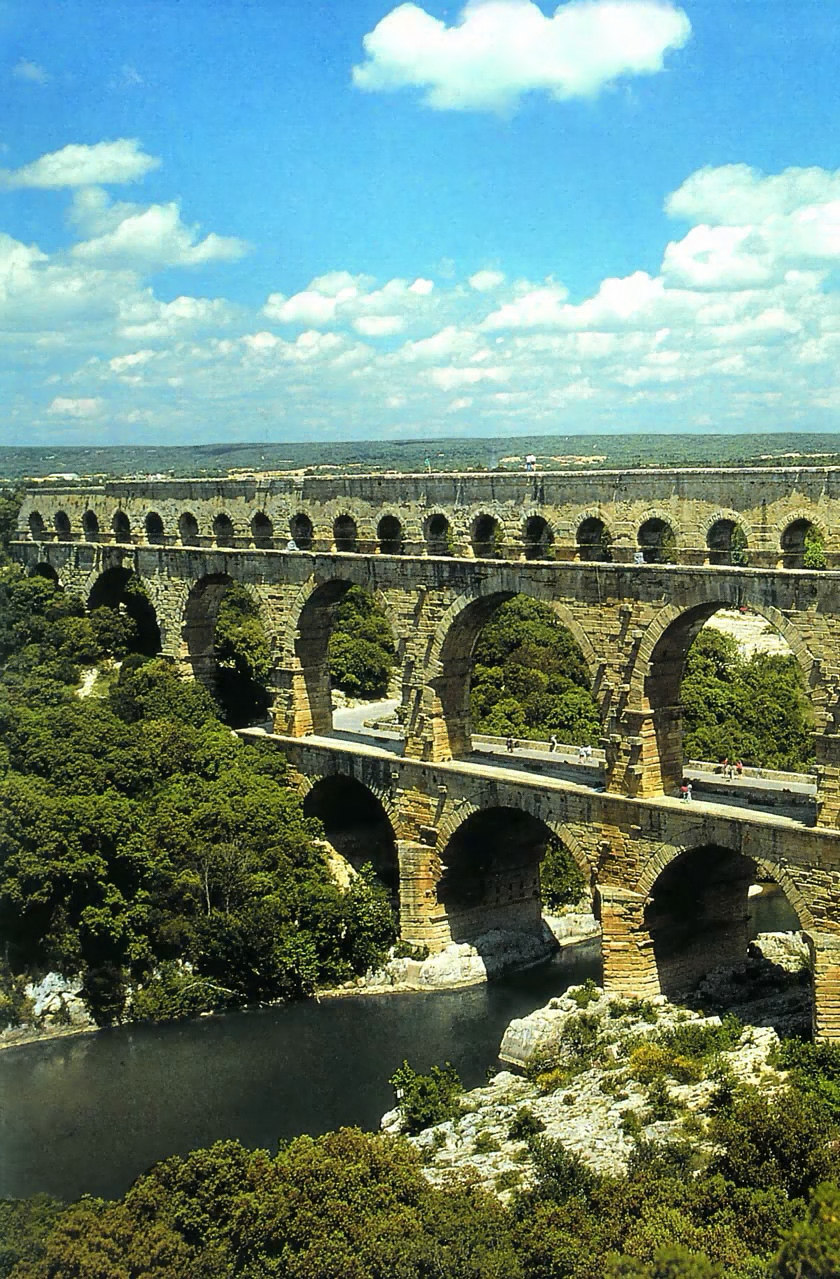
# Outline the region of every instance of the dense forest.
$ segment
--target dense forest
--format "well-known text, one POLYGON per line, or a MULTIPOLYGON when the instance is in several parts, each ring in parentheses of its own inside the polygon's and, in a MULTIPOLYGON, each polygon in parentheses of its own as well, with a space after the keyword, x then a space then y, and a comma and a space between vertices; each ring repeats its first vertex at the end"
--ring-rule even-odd
POLYGON ((420 440, 348 441, 342 440, 271 443, 234 443, 185 446, 55 447, 50 449, 0 446, 0 477, 8 480, 56 474, 115 477, 162 474, 176 477, 225 475, 232 471, 302 470, 324 468, 346 471, 375 471, 422 472, 428 465, 439 471, 521 469, 526 454, 534 453, 539 469, 708 466, 837 465, 840 459, 836 435, 800 432, 766 434, 664 434, 524 435, 518 438, 444 438, 420 440))
MULTIPOLYGON (((840 1271, 840 1108, 840 1049, 785 1042, 778 1063, 790 1069, 789 1084, 774 1093, 732 1084, 719 1072, 709 1154, 689 1139, 664 1146, 637 1139, 626 1175, 596 1174, 560 1142, 543 1136, 533 1112, 522 1108, 512 1120, 510 1137, 519 1141, 535 1175, 531 1188, 507 1190, 507 1202, 461 1178, 440 1189, 424 1179, 421 1157, 404 1139, 347 1129, 283 1143, 275 1155, 227 1141, 158 1163, 114 1203, 88 1197, 66 1207, 43 1196, 0 1204, 0 1275, 21 1279, 344 1279, 835 1279, 840 1271)), ((420 1077, 406 1065, 393 1077, 415 1130, 458 1111, 458 1079, 448 1067, 420 1077)), ((672 1069, 684 1069, 693 1058, 672 1054, 672 1069)), ((693 1036, 684 1046, 694 1054, 707 1048, 693 1036)), ((668 1093, 650 1083, 651 1104, 668 1093)), ((703 1037, 723 1042, 727 1026, 703 1037)))
MULTIPOLYGON (((320 842, 320 823, 304 817, 299 798, 284 783, 285 764, 275 752, 241 742, 221 720, 218 708, 201 684, 183 680, 169 661, 136 653, 137 625, 130 613, 104 606, 87 613, 82 600, 40 576, 26 577, 17 566, 0 568, 0 931, 4 940, 0 1023, 14 1022, 24 1014, 23 974, 47 970, 83 975, 85 1000, 100 1025, 126 1017, 174 1016, 246 1002, 296 997, 364 971, 382 959, 395 934, 387 893, 369 873, 358 876, 345 893, 332 882, 320 842), (82 667, 99 671, 88 696, 79 697, 82 667)), ((229 670, 243 673, 244 702, 227 692, 237 715, 251 703, 261 635, 248 608, 239 607, 233 591, 218 639, 229 670)))

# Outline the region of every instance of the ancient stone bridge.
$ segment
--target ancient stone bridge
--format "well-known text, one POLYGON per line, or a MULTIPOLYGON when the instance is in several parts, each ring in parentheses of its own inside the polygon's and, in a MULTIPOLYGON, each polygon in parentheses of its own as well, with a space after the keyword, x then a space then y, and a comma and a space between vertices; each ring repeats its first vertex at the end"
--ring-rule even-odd
POLYGON ((758 875, 780 883, 815 951, 815 1025, 823 1035, 840 1036, 840 571, 840 470, 788 470, 338 477, 264 481, 118 482, 90 490, 36 488, 25 499, 15 554, 26 564, 90 596, 136 572, 154 604, 163 650, 205 680, 213 678, 215 617, 229 584, 242 581, 259 603, 272 651, 274 736, 318 812, 319 793, 335 807, 359 803, 383 816, 396 844, 403 935, 436 947, 495 925, 534 927, 539 859, 550 831, 558 835, 585 872, 602 914, 605 978, 615 990, 668 990, 745 948, 746 885, 758 875), (784 636, 801 667, 813 704, 817 766, 816 825, 778 816, 675 800, 683 765, 680 688, 685 656, 700 628, 719 608, 749 606, 784 636), (581 645, 602 717, 606 791, 470 763, 469 674, 477 633, 500 603, 521 591, 549 604, 581 645), (397 679, 405 726, 404 757, 333 740, 327 656, 333 606, 354 582, 376 594, 390 618, 398 645, 397 679), (795 569, 816 539, 825 569, 795 569))

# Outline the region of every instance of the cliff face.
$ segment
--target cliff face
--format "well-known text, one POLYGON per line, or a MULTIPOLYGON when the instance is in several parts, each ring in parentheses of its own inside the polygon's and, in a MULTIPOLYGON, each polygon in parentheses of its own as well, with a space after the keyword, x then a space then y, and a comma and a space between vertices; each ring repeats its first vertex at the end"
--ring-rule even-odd
MULTIPOLYGON (((708 1017, 670 1004, 663 998, 647 1001, 608 998, 601 989, 588 984, 570 990, 526 1018, 512 1021, 502 1042, 501 1058, 526 1070, 525 1077, 502 1070, 485 1086, 462 1095, 460 1115, 409 1138, 423 1154, 428 1178, 437 1185, 463 1173, 501 1195, 532 1183, 533 1165, 529 1139, 538 1133, 559 1141, 596 1171, 608 1173, 624 1173, 638 1137, 657 1142, 683 1140, 702 1145, 708 1120, 721 1093, 740 1081, 776 1089, 784 1077, 768 1060, 780 1040, 770 1027, 742 1026, 733 1018, 708 1017)), ((383 1128, 399 1132, 403 1118, 397 1109, 383 1117, 383 1128)))

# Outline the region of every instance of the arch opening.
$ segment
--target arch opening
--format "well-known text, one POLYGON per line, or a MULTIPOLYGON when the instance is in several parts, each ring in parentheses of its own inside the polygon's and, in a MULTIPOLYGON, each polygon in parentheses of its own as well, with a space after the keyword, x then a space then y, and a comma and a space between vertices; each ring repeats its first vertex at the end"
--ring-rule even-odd
POLYGON ((644 686, 646 704, 652 710, 662 788, 667 793, 677 792, 688 768, 700 769, 700 775, 690 779, 697 788, 729 790, 734 798, 747 796, 752 803, 775 802, 772 788, 763 796, 748 791, 750 769, 768 769, 807 774, 813 766, 815 717, 802 666, 784 637, 761 613, 730 608, 718 601, 687 609, 667 627, 652 650, 644 686))
POLYGON ((54 517, 54 526, 57 537, 62 540, 68 540, 71 535, 71 526, 69 516, 64 510, 58 510, 54 517))
POLYGON ((372 866, 377 878, 387 890, 394 909, 399 903, 399 863, 396 837, 390 820, 380 800, 369 788, 353 778, 342 775, 335 775, 318 780, 305 796, 303 808, 305 816, 319 819, 324 829, 332 875, 341 886, 346 887, 366 863, 372 866))
POLYGON ((748 857, 712 843, 680 854, 661 871, 650 891, 644 909, 644 927, 650 937, 660 990, 664 995, 720 1013, 732 1011, 757 1024, 776 1024, 780 1018, 786 1034, 795 1029, 810 1030, 813 998, 807 943, 800 933, 802 925, 793 906, 778 883, 769 878, 769 871, 748 857))
POLYGON ((578 560, 585 562, 612 562, 613 557, 611 548, 612 537, 604 521, 597 517, 587 517, 579 525, 576 534, 576 544, 578 560))
POLYGON ((425 521, 424 534, 428 555, 445 556, 454 554, 451 528, 447 517, 441 513, 435 513, 425 521))
POLYGON ((146 515, 145 522, 145 530, 146 540, 149 544, 160 545, 164 543, 165 539, 163 520, 157 512, 151 511, 146 515))
POLYGON ((350 515, 341 515, 336 518, 333 525, 333 538, 336 551, 342 553, 355 553, 358 549, 358 532, 355 520, 350 515))
POLYGON ((500 933, 512 935, 509 950, 511 963, 522 962, 523 950, 532 958, 552 952, 556 944, 543 914, 559 913, 563 906, 575 904, 588 893, 588 885, 569 852, 545 822, 517 808, 499 805, 473 813, 454 831, 441 855, 442 872, 437 889, 438 904, 443 908, 448 934, 454 943, 468 942, 482 952, 486 939, 497 963, 500 933))
POLYGON ((97 541, 99 537, 99 522, 96 514, 92 509, 87 509, 84 513, 82 519, 82 525, 85 541, 97 541))
POLYGON ((474 520, 471 530, 471 544, 475 558, 500 558, 503 546, 503 532, 500 522, 494 517, 486 513, 480 515, 474 520))
POLYGON ((783 567, 795 569, 822 569, 826 567, 826 561, 823 538, 819 529, 807 519, 801 518, 792 522, 783 530, 780 540, 780 545, 783 567))
POLYGON ((103 635, 103 646, 119 657, 130 651, 153 657, 161 651, 161 637, 155 609, 136 573, 124 567, 112 567, 99 576, 89 592, 88 607, 103 635))
POLYGON ((271 519, 263 512, 257 512, 251 522, 251 535, 254 546, 259 549, 269 549, 273 546, 274 528, 271 519))
POLYGON ((112 521, 112 530, 115 542, 120 543, 131 543, 131 526, 129 518, 126 512, 122 510, 117 510, 114 514, 112 521))
POLYGON ((270 648, 257 604, 245 587, 222 573, 200 579, 193 587, 187 600, 183 632, 194 677, 205 685, 217 701, 226 721, 236 727, 265 721, 269 704, 270 648))
POLYGON ((717 565, 746 566, 749 562, 747 537, 741 525, 732 519, 724 518, 714 522, 709 528, 706 538, 709 565, 717 565))
POLYGON ((42 577, 52 582, 55 587, 60 588, 61 585, 58 573, 52 565, 46 562, 39 562, 32 567, 29 575, 42 577))
POLYGON ((289 524, 291 540, 295 543, 295 547, 303 552, 312 550, 314 539, 314 532, 311 519, 304 513, 298 513, 291 518, 289 524))
POLYGON ((39 511, 32 511, 29 516, 28 521, 29 530, 32 540, 37 541, 43 540, 46 535, 46 528, 44 518, 39 511))
POLYGON ((667 521, 658 517, 652 517, 644 522, 639 528, 637 538, 639 548, 645 563, 676 563, 676 537, 673 529, 667 521))
POLYGON ((473 749, 473 732, 532 741, 549 741, 552 735, 560 742, 593 746, 600 738, 599 712, 591 692, 593 680, 579 643, 553 607, 531 597, 500 591, 472 601, 458 614, 446 634, 439 654, 440 676, 432 681, 452 756, 468 755, 473 749))
POLYGON ((199 543, 199 528, 197 518, 190 512, 184 512, 180 515, 178 525, 180 542, 185 546, 197 546, 199 543))
POLYGON ((392 515, 385 515, 380 520, 377 526, 377 534, 379 549, 382 554, 393 555, 400 555, 404 553, 404 536, 403 527, 399 519, 392 515))
POLYGON ((553 530, 546 520, 540 516, 531 516, 526 520, 523 531, 523 547, 525 558, 529 560, 542 560, 552 558, 552 550, 554 538, 553 530))
POLYGON ((225 513, 220 513, 213 519, 213 533, 215 542, 218 547, 232 547, 234 544, 234 528, 233 523, 229 516, 225 513))

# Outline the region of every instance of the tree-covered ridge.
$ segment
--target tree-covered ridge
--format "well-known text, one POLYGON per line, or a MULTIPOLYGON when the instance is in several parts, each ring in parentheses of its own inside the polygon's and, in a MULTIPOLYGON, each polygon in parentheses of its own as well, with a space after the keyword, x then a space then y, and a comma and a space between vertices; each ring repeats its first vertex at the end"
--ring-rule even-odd
POLYGON ((321 826, 303 815, 300 800, 284 783, 285 764, 270 748, 242 744, 220 720, 211 697, 199 684, 183 680, 169 661, 130 655, 85 698, 76 696, 80 667, 101 663, 131 645, 131 619, 110 608, 87 614, 81 601, 47 580, 8 566, 0 571, 0 920, 6 970, 0 1016, 12 1021, 20 1009, 21 975, 47 969, 83 974, 86 1001, 101 1024, 127 1016, 173 1015, 248 1001, 296 997, 364 970, 382 957, 395 932, 386 893, 370 875, 361 875, 345 893, 331 881, 320 843, 321 826))
POLYGON ((806 771, 814 761, 813 711, 805 689, 801 667, 792 655, 758 653, 746 658, 740 655, 735 639, 711 628, 704 628, 689 650, 681 692, 684 714, 686 758, 715 761, 726 758, 757 766, 806 771))
POLYGON ((333 623, 328 646, 329 673, 333 685, 352 697, 370 699, 386 697, 395 659, 395 645, 391 626, 384 612, 370 593, 358 586, 351 586, 334 610, 333 623))
POLYGON ((471 688, 471 715, 475 732, 536 740, 555 734, 563 743, 596 745, 600 735, 598 711, 590 690, 590 678, 580 647, 549 606, 524 595, 518 595, 500 606, 481 632, 474 649, 471 688))

